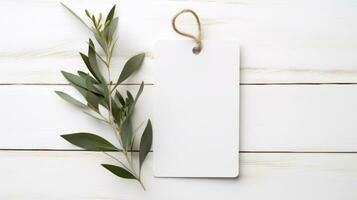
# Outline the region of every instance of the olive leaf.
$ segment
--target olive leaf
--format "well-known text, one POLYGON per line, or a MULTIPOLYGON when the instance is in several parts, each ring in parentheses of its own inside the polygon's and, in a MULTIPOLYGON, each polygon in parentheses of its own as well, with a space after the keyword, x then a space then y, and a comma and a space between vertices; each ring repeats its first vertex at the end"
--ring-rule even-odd
POLYGON ((131 95, 130 91, 127 91, 127 100, 130 106, 134 101, 134 98, 132 94, 131 95))
POLYGON ((97 112, 99 112, 99 105, 101 102, 101 101, 97 96, 90 92, 87 92, 85 97, 87 101, 88 106, 97 112))
POLYGON ((103 97, 104 97, 104 92, 103 87, 100 86, 102 85, 98 85, 96 80, 95 80, 88 74, 79 73, 80 76, 84 79, 85 79, 86 84, 86 88, 91 92, 92 92, 98 96, 103 97))
POLYGON ((93 85, 93 80, 86 74, 80 73, 79 72, 80 76, 75 75, 64 71, 62 71, 63 76, 78 90, 87 101, 89 106, 97 111, 98 111, 98 105, 100 104, 104 106, 105 107, 107 107, 107 104, 104 98, 102 93, 98 88, 93 85))
POLYGON ((80 87, 84 89, 88 89, 86 87, 86 84, 85 79, 81 78, 80 76, 74 75, 74 74, 63 71, 61 71, 62 74, 67 80, 69 82, 73 85, 80 87))
POLYGON ((56 91, 54 92, 64 100, 72 104, 81 108, 87 108, 87 106, 81 102, 69 95, 63 92, 59 91, 56 91))
POLYGON ((122 112, 120 107, 116 101, 115 101, 113 97, 112 102, 112 114, 114 118, 114 121, 118 124, 120 124, 120 121, 123 113, 122 112))
POLYGON ((152 127, 151 122, 149 119, 146 127, 141 138, 140 144, 139 159, 139 164, 140 170, 142 166, 147 155, 150 151, 152 143, 152 127))
POLYGON ((122 167, 108 164, 102 164, 103 167, 106 168, 106 169, 119 177, 127 179, 135 179, 135 176, 130 172, 123 168, 122 167))
POLYGON ((82 71, 77 71, 78 75, 84 79, 85 79, 89 78, 90 80, 93 84, 97 84, 98 83, 97 80, 96 80, 91 76, 87 73, 82 71))
POLYGON ((107 23, 111 21, 113 19, 115 11, 116 5, 114 5, 111 9, 106 18, 105 23, 107 23))
POLYGON ((126 118, 121 125, 121 137, 123 144, 123 148, 126 150, 128 150, 131 146, 132 139, 133 133, 132 123, 131 116, 127 116, 126 118))
POLYGON ((95 33, 94 35, 96 40, 101 47, 104 51, 107 55, 108 53, 107 51, 108 47, 106 40, 98 33, 95 33))
POLYGON ((65 8, 75 17, 84 25, 90 30, 92 31, 92 30, 79 16, 67 6, 61 2, 60 4, 65 8))
POLYGON ((134 98, 128 90, 127 93, 127 98, 128 110, 127 115, 122 124, 121 125, 121 136, 123 144, 123 148, 126 150, 128 150, 132 145, 133 132, 132 123, 132 117, 133 111, 135 107, 136 103, 142 92, 144 87, 144 83, 142 82, 138 91, 136 95, 135 100, 134 98))
POLYGON ((120 103, 123 107, 125 105, 125 101, 121 94, 117 91, 116 90, 115 97, 116 101, 120 102, 120 103))
POLYGON ((60 136, 72 144, 87 150, 99 150, 103 151, 114 150, 118 150, 118 148, 113 145, 109 142, 103 138, 97 135, 89 133, 75 133, 71 134, 62 135, 60 136))
POLYGON ((99 71, 98 67, 91 66, 89 59, 90 58, 86 55, 82 53, 80 53, 80 55, 83 61, 88 69, 91 73, 96 79, 99 83, 103 82, 104 78, 101 75, 99 71))
POLYGON ((110 23, 108 27, 104 30, 105 32, 106 38, 108 42, 112 42, 113 37, 112 39, 112 37, 114 34, 117 28, 118 24, 118 19, 117 17, 113 19, 110 23))
POLYGON ((133 111, 137 102, 143 91, 144 87, 144 82, 142 82, 138 91, 136 95, 135 99, 132 100, 132 103, 129 108, 129 113, 130 115, 133 111))
POLYGON ((146 54, 142 53, 140 54, 139 54, 130 58, 125 64, 123 69, 119 77, 115 87, 124 81, 129 77, 136 71, 140 68, 144 60, 146 54))
POLYGON ((61 72, 62 74, 67 80, 69 82, 74 86, 81 88, 102 96, 102 94, 96 90, 92 88, 88 88, 86 79, 85 78, 78 75, 73 74, 68 72, 62 71, 61 72))
POLYGON ((105 81, 99 70, 97 60, 96 58, 97 56, 94 45, 91 39, 89 39, 88 54, 88 61, 89 67, 86 62, 87 67, 90 71, 92 74, 98 81, 100 83, 105 81))
MULTIPOLYGON (((114 34, 116 31, 118 23, 118 19, 117 17, 113 19, 107 23, 103 31, 102 37, 103 36, 107 44, 111 44, 113 42, 113 38, 114 34)), ((112 52, 107 52, 110 53, 112 52)))

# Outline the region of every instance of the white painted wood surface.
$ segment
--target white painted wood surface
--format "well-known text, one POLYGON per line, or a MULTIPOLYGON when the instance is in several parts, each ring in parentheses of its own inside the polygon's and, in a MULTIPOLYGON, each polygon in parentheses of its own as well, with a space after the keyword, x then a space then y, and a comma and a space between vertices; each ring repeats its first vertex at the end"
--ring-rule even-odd
POLYGON ((184 199, 205 199, 212 200, 224 198, 228 200, 243 199, 270 199, 313 200, 317 199, 332 200, 340 199, 349 200, 356 200, 357 192, 355 188, 357 172, 357 154, 337 154, 263 153, 241 153, 241 173, 238 179, 202 179, 176 178, 154 178, 152 172, 152 157, 150 153, 144 167, 144 175, 143 180, 147 187, 147 192, 141 190, 136 182, 119 179, 103 169, 99 163, 111 163, 111 160, 101 153, 85 152, 18 152, 8 151, 0 153, 1 161, 0 180, 8 180, 1 184, 0 199, 28 199, 32 200, 45 199, 60 199, 77 200, 98 199, 115 200, 119 199, 130 200, 137 200, 146 199, 150 200, 165 199, 179 200, 184 199))
MULTIPOLYGON (((84 51, 89 32, 54 0, 1 0, 0 5, 0 24, 2 28, 0 44, 0 150, 0 199, 216 199, 220 198, 231 199, 356 199, 357 161, 357 84, 357 3, 353 0, 191 0, 184 1, 164 0, 64 0, 65 3, 84 16, 83 8, 87 8, 94 12, 107 10, 116 2, 119 10, 119 48, 115 55, 113 79, 117 76, 124 61, 130 56, 140 52, 146 52, 148 56, 141 71, 128 82, 137 83, 143 80, 154 85, 147 86, 137 108, 136 123, 150 116, 150 90, 155 87, 153 57, 153 45, 157 39, 175 39, 180 37, 171 30, 170 19, 181 8, 192 8, 200 15, 205 39, 237 39, 242 46, 241 67, 241 130, 241 171, 239 179, 158 179, 152 177, 152 152, 145 165, 144 178, 148 191, 144 193, 136 183, 116 178, 100 167, 99 163, 111 161, 103 154, 98 152, 68 151, 76 148, 61 139, 59 134, 85 130, 97 132, 114 142, 111 132, 98 122, 86 116, 54 95, 53 91, 58 89, 74 93, 70 87, 56 84, 67 84, 58 71, 63 70, 74 71, 85 68, 76 52, 84 51), (323 83, 344 83, 343 85, 323 83)), ((194 24, 189 17, 183 17, 179 25, 187 29, 194 30, 194 24)))
MULTIPOLYGON (((155 68, 152 64, 153 57, 152 52, 154 42, 160 39, 176 39, 180 37, 172 30, 170 23, 171 17, 179 10, 183 8, 192 8, 200 15, 203 26, 203 38, 208 39, 237 39, 242 46, 242 82, 246 83, 279 82, 357 82, 357 58, 356 54, 357 44, 357 29, 355 25, 357 21, 356 2, 352 0, 219 0, 212 1, 198 0, 181 1, 163 0, 91 0, 90 2, 82 0, 65 0, 64 2, 74 9, 81 16, 86 17, 82 9, 87 8, 95 12, 106 11, 114 4, 118 4, 120 21, 119 28, 119 46, 114 64, 118 63, 118 70, 125 59, 136 53, 145 52, 149 55, 143 69, 132 81, 145 80, 152 83, 151 74, 155 68)), ((0 45, 0 83, 66 83, 58 72, 62 69, 77 69, 83 66, 77 52, 85 50, 89 32, 55 0, 2 0, 0 4, 0 12, 2 16, 0 23, 8 31, 2 31, 0 45)), ((191 18, 183 16, 179 24, 186 29, 195 29, 191 18)))
MULTIPOLYGON (((241 89, 241 130, 240 138, 242 151, 337 151, 341 152, 348 151, 357 151, 357 85, 243 85, 241 89)), ((69 86, 17 86, 0 86, 0 93, 7 95, 2 95, 0 109, 3 113, 0 117, 1 124, 0 129, 0 149, 23 149, 77 149, 60 138, 60 134, 82 131, 86 131, 100 134, 110 140, 115 142, 115 137, 105 125, 86 115, 76 108, 61 99, 54 94, 55 90, 65 91, 75 96, 79 95, 69 86)), ((144 87, 143 97, 138 101, 135 123, 139 124, 153 113, 151 105, 153 85, 144 87)), ((128 86, 122 89, 134 90, 139 86, 128 86)), ((159 122, 152 121, 154 126, 160 126, 159 122)))

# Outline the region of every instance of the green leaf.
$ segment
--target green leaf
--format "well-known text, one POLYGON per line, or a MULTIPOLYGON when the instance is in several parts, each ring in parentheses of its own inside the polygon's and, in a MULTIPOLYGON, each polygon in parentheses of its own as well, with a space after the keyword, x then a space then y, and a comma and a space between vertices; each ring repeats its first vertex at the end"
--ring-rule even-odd
POLYGON ((66 79, 81 93, 85 98, 87 93, 80 89, 84 89, 85 91, 92 92, 98 95, 103 96, 103 94, 101 94, 101 92, 93 88, 88 88, 86 79, 84 77, 80 76, 70 73, 63 71, 61 71, 61 72, 66 79))
POLYGON ((93 84, 94 88, 102 94, 104 94, 105 97, 106 95, 107 88, 104 84, 104 87, 103 84, 97 85, 99 84, 94 84, 94 86, 93 84))
POLYGON ((146 127, 141 138, 140 145, 139 160, 139 164, 140 168, 141 168, 143 164, 145 159, 151 148, 152 142, 152 137, 153 139, 152 132, 152 127, 151 122, 149 119, 146 127))
POLYGON ((94 80, 93 82, 93 78, 87 74, 86 76, 82 76, 85 78, 86 84, 86 88, 90 91, 91 91, 99 96, 104 97, 103 90, 103 88, 101 86, 97 85, 95 85, 96 81, 94 80))
POLYGON ((133 103, 134 102, 134 98, 132 94, 131 95, 130 91, 127 91, 127 96, 129 105, 133 103))
POLYGON ((77 72, 79 76, 83 78, 86 77, 87 77, 87 73, 79 70, 77 72))
POLYGON ((115 18, 110 22, 109 31, 109 35, 112 36, 113 36, 117 28, 118 24, 118 20, 119 20, 117 16, 116 18, 115 18))
POLYGON ((68 81, 73 85, 86 89, 87 89, 86 87, 86 83, 85 79, 82 78, 82 77, 75 75, 74 74, 63 71, 60 72, 63 74, 63 75, 67 80, 68 81))
POLYGON ((135 98, 131 104, 130 103, 129 114, 131 114, 133 112, 136 104, 143 91, 144 87, 144 82, 142 82, 138 91, 135 98))
POLYGON ((99 83, 101 83, 103 79, 99 71, 99 69, 95 68, 93 68, 90 64, 88 56, 84 55, 86 54, 80 53, 80 55, 83 61, 88 69, 91 73, 96 79, 99 83))
POLYGON ((115 12, 116 5, 114 5, 111 9, 106 18, 105 23, 107 23, 107 22, 112 20, 114 16, 115 12))
POLYGON ((112 42, 114 34, 115 34, 118 24, 118 17, 115 18, 110 22, 109 27, 108 27, 105 29, 107 41, 110 42, 112 42))
POLYGON ((99 44, 105 53, 107 54, 109 53, 107 49, 108 49, 107 45, 108 46, 105 40, 105 38, 101 37, 102 36, 97 33, 95 33, 94 35, 96 39, 96 40, 99 44))
POLYGON ((127 150, 130 148, 132 141, 133 132, 131 116, 129 114, 124 120, 121 125, 120 127, 121 133, 120 135, 122 140, 123 146, 124 149, 127 150))
POLYGON ((117 37, 114 41, 113 43, 112 41, 112 47, 109 53, 109 55, 111 58, 115 49, 116 44, 118 40, 118 39, 117 37))
POLYGON ((107 89, 107 88, 106 84, 102 84, 98 83, 98 81, 91 76, 89 74, 82 71, 78 71, 79 76, 86 80, 86 85, 88 90, 92 91, 99 95, 104 97, 106 93, 107 89), (88 84, 87 80, 88 78, 90 82, 88 84))
POLYGON ((106 169, 114 174, 119 177, 127 179, 136 179, 134 175, 130 172, 123 168, 122 167, 108 164, 102 164, 103 167, 106 168, 106 169))
POLYGON ((112 99, 112 114, 114 118, 114 121, 118 124, 120 124, 120 120, 122 115, 122 111, 119 106, 117 101, 113 98, 112 99))
POLYGON ((90 72, 94 75, 94 72, 92 72, 92 69, 90 65, 88 56, 80 52, 79 53, 83 61, 87 67, 90 72))
POLYGON ((133 132, 132 143, 131 147, 130 148, 131 152, 133 150, 135 138, 139 129, 141 129, 139 128, 143 126, 141 125, 143 125, 145 121, 142 122, 137 126, 133 132))
POLYGON ((99 82, 100 83, 104 82, 104 79, 99 70, 97 61, 96 56, 97 56, 96 53, 94 44, 90 38, 89 40, 88 55, 88 59, 89 67, 86 62, 86 64, 88 68, 93 75, 99 82))
MULTIPOLYGON (((113 38, 117 28, 118 22, 118 16, 110 21, 106 22, 106 26, 105 26, 101 35, 103 36, 108 46, 114 47, 114 45, 111 45, 113 41, 113 38)), ((111 50, 110 50, 107 52, 111 55, 112 54, 111 50)))
POLYGON ((99 104, 101 104, 101 99, 97 96, 94 94, 90 92, 87 92, 85 97, 88 103, 89 108, 90 107, 97 112, 99 112, 99 104))
POLYGON ((67 94, 63 92, 60 91, 56 91, 54 92, 64 100, 72 104, 81 108, 87 108, 87 106, 83 103, 74 98, 67 94))
POLYGON ((88 106, 97 112, 99 112, 99 104, 104 106, 104 107, 108 108, 108 104, 104 96, 105 91, 102 90, 98 85, 94 85, 90 78, 87 75, 85 82, 86 80, 86 86, 87 90, 81 92, 84 97, 87 101, 88 102, 88 106))
POLYGON ((79 91, 80 94, 85 98, 86 98, 87 94, 89 91, 86 89, 81 88, 83 87, 79 87, 75 85, 73 85, 74 88, 78 91, 79 91))
POLYGON ((125 104, 125 101, 121 94, 117 91, 116 91, 115 95, 115 99, 119 101, 122 106, 126 105, 125 104))
POLYGON ((71 134, 61 135, 62 139, 63 138, 74 145, 75 145, 82 148, 86 150, 98 150, 102 151, 113 150, 118 150, 118 148, 117 148, 109 142, 103 138, 97 135, 89 133, 73 133, 75 134, 71 134))
POLYGON ((141 95, 143 91, 144 87, 144 82, 142 82, 138 91, 135 98, 134 102, 138 102, 137 101, 141 95))
POLYGON ((93 84, 97 84, 99 82, 96 80, 91 76, 87 73, 82 71, 77 71, 78 75, 84 79, 86 80, 88 77, 93 84))
POLYGON ((133 133, 132 122, 131 118, 137 101, 139 97, 143 90, 144 85, 143 81, 142 83, 135 98, 135 100, 129 91, 127 91, 128 98, 127 99, 126 106, 128 106, 128 110, 127 115, 121 124, 119 124, 119 126, 121 130, 121 137, 123 144, 123 148, 127 150, 131 147, 132 143, 133 133))
POLYGON ((134 56, 128 60, 125 64, 117 82, 115 87, 124 81, 129 77, 136 71, 140 68, 144 60, 145 56, 145 54, 143 53, 141 54, 137 54, 139 55, 134 56))
POLYGON ((75 17, 83 24, 91 31, 93 31, 79 16, 72 10, 67 6, 61 2, 60 4, 65 8, 75 17))

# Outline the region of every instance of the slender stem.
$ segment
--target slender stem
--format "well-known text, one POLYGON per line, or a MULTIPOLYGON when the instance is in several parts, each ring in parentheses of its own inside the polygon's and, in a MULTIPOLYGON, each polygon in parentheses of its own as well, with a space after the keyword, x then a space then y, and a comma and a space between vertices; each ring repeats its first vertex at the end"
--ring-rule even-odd
POLYGON ((110 71, 111 53, 109 55, 108 52, 111 52, 110 48, 110 44, 106 45, 109 47, 103 51, 105 51, 106 59, 105 61, 102 60, 105 65, 106 65, 108 74, 108 81, 109 83, 107 84, 108 96, 109 109, 108 114, 108 121, 112 128, 119 142, 123 148, 123 151, 121 151, 124 155, 129 166, 128 168, 123 162, 111 155, 105 152, 107 155, 111 157, 117 161, 130 172, 134 175, 135 179, 139 182, 143 189, 146 190, 146 189, 141 180, 140 173, 137 175, 134 168, 132 160, 132 152, 130 152, 130 158, 129 160, 129 155, 127 150, 124 148, 123 143, 121 140, 120 133, 117 128, 117 126, 115 122, 114 121, 112 113, 112 93, 115 89, 117 86, 116 84, 113 89, 112 86, 111 75, 110 71))
MULTIPOLYGON (((110 122, 112 122, 113 121, 112 116, 112 102, 111 95, 109 92, 108 96, 109 106, 109 110, 108 117, 110 122)), ((108 90, 109 91, 111 91, 111 82, 110 75, 111 77, 110 72, 109 66, 107 69, 108 71, 108 76, 109 84, 107 84, 108 90)))
MULTIPOLYGON (((135 171, 134 166, 133 167, 132 157, 129 160, 129 157, 128 152, 123 152, 127 161, 127 162, 134 173, 135 171)), ((133 173, 133 174, 135 177, 135 178, 140 184, 145 191, 146 189, 141 180, 140 171, 139 169, 139 174, 133 173)), ((130 153, 131 155, 132 156, 132 150, 130 153)))
POLYGON ((146 190, 146 189, 143 183, 140 179, 141 178, 137 179, 140 184, 142 187, 145 192, 146 190))
MULTIPOLYGON (((125 157, 130 167, 135 171, 133 165, 133 164, 130 160, 128 155, 126 151, 125 156, 125 157)), ((131 152, 130 151, 130 153, 131 153, 131 152)))
POLYGON ((130 164, 133 165, 133 154, 132 156, 133 152, 131 149, 130 154, 130 164))
POLYGON ((117 86, 118 85, 115 85, 110 92, 111 93, 113 93, 117 86))
MULTIPOLYGON (((111 93, 108 94, 108 99, 109 107, 108 116, 109 122, 117 138, 117 139, 122 147, 123 147, 123 144, 120 138, 120 134, 117 129, 113 119, 112 110, 112 104, 111 93)), ((111 89, 110 71, 110 70, 109 66, 107 69, 108 73, 108 76, 109 84, 107 84, 108 91, 112 90, 111 89)))
POLYGON ((96 51, 94 46, 88 42, 86 42, 91 48, 92 46, 92 48, 99 59, 104 63, 107 68, 109 68, 109 63, 108 65, 107 61, 104 60, 100 54, 96 51))
POLYGON ((122 166, 130 172, 133 173, 132 170, 131 170, 122 162, 118 159, 108 153, 103 151, 103 153, 110 157, 121 164, 122 166))
POLYGON ((124 168, 134 175, 136 180, 139 182, 144 191, 146 190, 146 189, 142 181, 141 182, 141 178, 140 175, 136 175, 133 170, 134 170, 132 165, 129 163, 131 168, 133 169, 130 169, 122 162, 118 159, 108 153, 103 151, 103 153, 110 157, 121 164, 124 168))
POLYGON ((96 119, 104 122, 108 124, 111 124, 109 122, 102 114, 95 111, 97 113, 98 113, 101 118, 98 117, 93 115, 89 112, 85 111, 83 111, 84 113, 96 119))

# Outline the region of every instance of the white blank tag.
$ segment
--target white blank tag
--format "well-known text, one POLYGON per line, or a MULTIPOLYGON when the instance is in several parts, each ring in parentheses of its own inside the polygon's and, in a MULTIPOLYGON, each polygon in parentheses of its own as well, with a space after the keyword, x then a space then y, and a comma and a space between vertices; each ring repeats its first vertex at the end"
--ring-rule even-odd
POLYGON ((237 177, 239 172, 239 70, 240 56, 238 43, 234 41, 214 41, 208 40, 202 42, 203 46, 202 51, 196 55, 191 51, 195 44, 190 40, 157 41, 155 48, 155 62, 154 111, 153 115, 154 127, 154 173, 156 177, 237 177))

